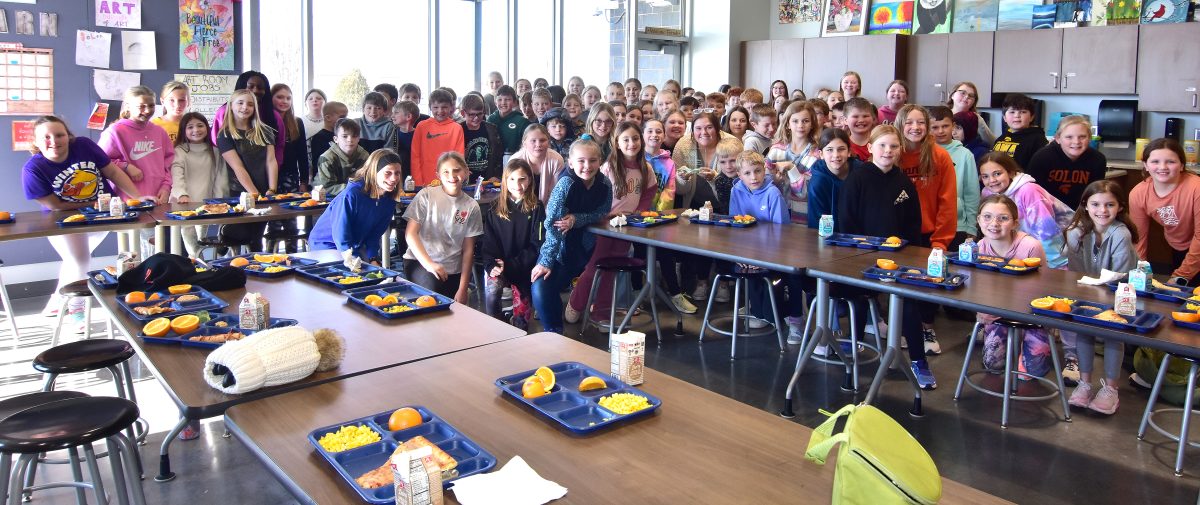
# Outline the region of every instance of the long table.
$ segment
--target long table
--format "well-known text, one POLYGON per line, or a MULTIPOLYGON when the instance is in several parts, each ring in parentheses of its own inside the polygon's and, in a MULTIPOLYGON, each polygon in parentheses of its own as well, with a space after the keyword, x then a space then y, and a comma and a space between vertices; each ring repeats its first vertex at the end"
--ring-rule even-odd
POLYGON ((296 218, 302 216, 318 216, 325 210, 326 206, 315 207, 292 210, 282 208, 280 204, 260 204, 255 208, 267 208, 271 210, 263 214, 244 214, 235 216, 187 220, 171 219, 166 215, 172 212, 193 210, 204 203, 202 202, 183 204, 176 203, 156 206, 151 212, 156 222, 155 228, 157 251, 180 255, 185 255, 181 231, 184 226, 194 226, 254 223, 296 218))
MULTIPOLYGON (((493 383, 498 377, 563 361, 579 361, 604 371, 609 361, 609 354, 560 335, 543 333, 500 342, 233 407, 225 414, 226 427, 303 503, 358 503, 360 498, 314 450, 304 438, 311 430, 407 405, 421 405, 440 416, 498 458, 499 465, 520 454, 539 474, 568 488, 566 496, 555 503, 783 503, 826 500, 832 491, 833 461, 823 467, 804 461, 803 454, 812 430, 647 368, 643 390, 660 398, 664 404, 656 414, 587 436, 574 436, 515 400, 502 395, 493 383)), ((943 503, 1008 503, 1001 499, 943 478, 943 503)))
MULTIPOLYGON (((164 441, 160 454, 160 471, 158 481, 173 478, 168 459, 169 446, 189 421, 222 415, 232 406, 286 392, 344 379, 365 373, 521 336, 524 332, 464 305, 455 304, 446 312, 390 321, 379 319, 347 304, 345 294, 293 275, 279 279, 265 279, 250 277, 244 289, 215 292, 234 309, 247 291, 263 293, 271 302, 272 316, 296 319, 307 329, 330 328, 338 331, 345 339, 345 358, 338 369, 313 374, 296 382, 261 389, 241 395, 226 394, 210 387, 203 381, 201 374, 209 349, 146 342, 139 338, 143 324, 134 319, 119 306, 114 291, 104 291, 89 283, 93 293, 103 308, 110 312, 115 323, 129 339, 139 356, 156 377, 180 410, 180 421, 164 441)), ((321 251, 297 255, 327 261, 337 259, 336 251, 321 251)))
POLYGON ((58 225, 58 221, 81 211, 71 211, 31 211, 12 214, 13 222, 8 224, 0 224, 0 242, 14 240, 49 237, 79 233, 102 232, 118 232, 118 250, 123 251, 130 250, 137 242, 135 237, 131 237, 125 234, 155 227, 156 221, 151 212, 140 212, 136 221, 104 223, 91 225, 66 227, 58 225))

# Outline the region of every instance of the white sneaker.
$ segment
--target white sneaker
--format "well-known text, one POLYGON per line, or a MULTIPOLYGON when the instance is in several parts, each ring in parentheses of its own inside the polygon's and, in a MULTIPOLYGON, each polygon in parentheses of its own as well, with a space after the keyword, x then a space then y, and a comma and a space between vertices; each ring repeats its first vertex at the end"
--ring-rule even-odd
POLYGON ((501 299, 504 300, 511 300, 512 298, 512 291, 510 287, 507 287, 503 288, 501 299))
POLYGON ((1075 388, 1071 394, 1068 401, 1069 405, 1079 408, 1087 408, 1091 402, 1094 392, 1091 384, 1080 382, 1075 388))
POLYGON ((730 291, 727 284, 723 282, 718 284, 717 291, 716 295, 714 300, 719 303, 725 303, 729 302, 731 298, 730 291))
POLYGON ((709 291, 709 286, 707 281, 700 280, 693 291, 691 298, 697 301, 703 301, 708 299, 709 291))
POLYGON ((681 293, 671 297, 671 300, 677 310, 682 313, 687 314, 693 314, 699 310, 695 305, 688 301, 686 297, 681 293))
POLYGON ((573 324, 579 322, 581 318, 581 313, 573 308, 568 304, 566 304, 564 312, 564 318, 565 322, 573 324))
POLYGON ((52 293, 41 313, 45 317, 52 318, 57 317, 62 304, 62 297, 56 292, 52 293))
POLYGON ((924 351, 926 355, 938 355, 942 352, 938 341, 937 340, 936 335, 933 329, 923 329, 924 351))
POLYGON ((761 329, 765 328, 771 324, 769 321, 755 317, 747 317, 747 323, 750 329, 761 329))
POLYGON ((803 340, 803 324, 801 323, 799 318, 788 316, 785 320, 788 327, 788 332, 787 343, 795 345, 801 344, 803 340))
POLYGON ((819 344, 814 348, 813 355, 820 357, 829 357, 830 353, 827 345, 819 344))

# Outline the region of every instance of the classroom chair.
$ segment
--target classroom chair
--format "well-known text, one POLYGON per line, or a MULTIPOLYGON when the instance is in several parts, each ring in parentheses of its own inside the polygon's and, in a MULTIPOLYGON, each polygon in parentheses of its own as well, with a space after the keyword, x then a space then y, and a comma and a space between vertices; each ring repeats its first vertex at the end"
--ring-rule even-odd
MULTIPOLYGON (((619 274, 624 273, 631 274, 640 273, 645 283, 647 263, 644 259, 625 256, 612 256, 597 260, 590 291, 581 319, 579 335, 582 336, 589 326, 594 325, 598 330, 615 331, 621 331, 622 327, 612 327, 617 324, 618 292, 620 284, 617 278, 619 274), (609 275, 613 276, 610 309, 610 317, 607 323, 591 320, 591 308, 598 290, 602 275, 609 275)), ((651 313, 658 341, 662 342, 661 331, 657 313, 656 296, 650 295, 651 313)), ((627 307, 625 311, 633 311, 636 307, 627 307)), ((655 285, 650 289, 658 289, 655 285)))
POLYGON ((780 351, 785 353, 786 347, 782 321, 779 315, 775 295, 773 279, 769 271, 764 269, 744 269, 738 265, 728 272, 718 272, 710 283, 710 291, 699 338, 702 343, 708 330, 731 337, 731 360, 736 360, 736 346, 738 337, 755 337, 768 335, 773 332, 777 335, 780 351), (749 324, 751 317, 748 313, 749 301, 749 286, 751 282, 762 282, 769 296, 770 310, 773 317, 773 329, 765 328, 755 331, 750 331, 749 324), (718 287, 722 280, 733 281, 734 287, 733 304, 731 316, 715 318, 711 317, 713 305, 718 287), (716 326, 717 321, 730 320, 732 328, 728 331, 722 330, 716 326), (739 331, 743 328, 747 331, 739 331))
POLYGON ((1197 412, 1193 407, 1194 393, 1196 385, 1196 375, 1200 367, 1200 362, 1195 358, 1180 356, 1174 356, 1169 353, 1164 353, 1162 362, 1152 388, 1151 394, 1140 423, 1137 435, 1138 440, 1144 440, 1147 425, 1151 427, 1167 438, 1177 442, 1177 451, 1174 468, 1174 476, 1182 476, 1185 450, 1187 446, 1200 447, 1200 443, 1188 441, 1191 414, 1197 412), (1172 408, 1154 409, 1162 386, 1165 380, 1168 367, 1172 358, 1183 359, 1190 363, 1187 389, 1183 408, 1172 408), (1181 420, 1178 434, 1171 434, 1157 424, 1153 419, 1154 415, 1167 412, 1182 412, 1181 420))
POLYGON ((1042 328, 1038 325, 1002 318, 995 323, 1007 328, 1007 337, 1005 356, 1004 387, 1002 392, 992 391, 971 380, 968 375, 993 373, 987 370, 968 371, 973 352, 977 344, 976 336, 983 327, 983 323, 977 321, 968 339, 968 346, 954 395, 955 402, 959 401, 964 383, 982 393, 1002 398, 1001 428, 1007 428, 1009 415, 1010 400, 1027 401, 1039 401, 1059 397, 1063 406, 1064 421, 1071 422, 1069 406, 1061 372, 1062 368, 1056 346, 1052 340, 1050 346, 1052 362, 1052 371, 1055 376, 1055 381, 1020 371, 1016 365, 1022 351, 1024 334, 1026 330, 1042 328), (1043 395, 1018 395, 1017 390, 1019 376, 1038 381, 1048 386, 1053 391, 1043 395))

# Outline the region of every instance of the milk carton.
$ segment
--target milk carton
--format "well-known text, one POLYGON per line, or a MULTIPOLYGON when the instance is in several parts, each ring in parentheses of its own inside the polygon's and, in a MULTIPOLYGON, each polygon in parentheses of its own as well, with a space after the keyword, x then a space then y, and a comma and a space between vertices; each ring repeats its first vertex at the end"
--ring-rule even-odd
POLYGON ((973 240, 969 238, 961 244, 960 244, 958 252, 958 260, 966 262, 975 262, 978 254, 977 244, 973 240))
POLYGON ((834 232, 834 228, 833 215, 825 214, 820 217, 818 231, 820 237, 825 238, 832 236, 834 232))
POLYGON ((110 203, 112 198, 112 195, 108 193, 105 193, 101 190, 97 195, 96 210, 99 212, 105 212, 109 210, 110 203))
POLYGON ((403 187, 404 192, 411 193, 415 191, 415 183, 411 176, 406 177, 404 182, 403 187))
POLYGON ((645 333, 632 331, 620 334, 610 334, 610 375, 630 385, 636 385, 644 383, 645 333))
POLYGON ((138 252, 130 251, 122 252, 117 255, 116 266, 116 276, 119 276, 125 272, 136 268, 140 263, 140 257, 138 252))
POLYGON ((709 221, 713 220, 713 207, 711 201, 706 201, 703 207, 700 208, 697 218, 702 221, 709 221))
POLYGON ((1149 274, 1140 268, 1136 268, 1128 273, 1128 277, 1129 283, 1135 291, 1146 291, 1149 284, 1149 274))
POLYGON ((254 208, 256 204, 257 198, 253 193, 247 192, 242 192, 239 196, 239 205, 242 209, 247 211, 254 208))
POLYGON ((118 196, 115 196, 110 199, 108 210, 109 210, 109 215, 113 217, 124 217, 126 210, 126 205, 124 200, 118 196))
POLYGON ((325 191, 323 185, 317 185, 312 188, 311 193, 311 199, 319 202, 325 200, 325 191))
POLYGON ((1135 289, 1128 283, 1119 283, 1115 294, 1114 311, 1123 316, 1131 317, 1136 316, 1137 296, 1135 289))
POLYGON ((270 314, 270 308, 269 301, 262 294, 248 292, 243 298, 239 306, 238 312, 239 316, 239 328, 251 333, 263 330, 269 326, 270 314))
POLYGON ((440 505, 444 503, 441 471, 432 457, 432 449, 428 447, 423 447, 413 450, 406 450, 402 444, 391 456, 389 460, 394 479, 395 505, 440 505))
POLYGON ((928 258, 927 267, 927 275, 934 277, 945 277, 947 274, 947 269, 948 263, 944 251, 939 248, 933 249, 928 258))

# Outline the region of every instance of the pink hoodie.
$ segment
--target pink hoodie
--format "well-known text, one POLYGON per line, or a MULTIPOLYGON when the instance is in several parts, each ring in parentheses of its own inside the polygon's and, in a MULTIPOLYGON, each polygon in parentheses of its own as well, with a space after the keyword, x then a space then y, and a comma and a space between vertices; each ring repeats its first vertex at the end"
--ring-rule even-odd
POLYGON ((133 182, 142 195, 127 195, 118 189, 118 194, 124 198, 138 198, 144 195, 157 195, 162 191, 169 196, 172 184, 171 165, 174 159, 174 148, 166 131, 162 128, 150 122, 140 124, 130 119, 121 119, 109 126, 101 135, 99 145, 116 165, 125 171, 130 163, 143 172, 143 180, 133 182))

